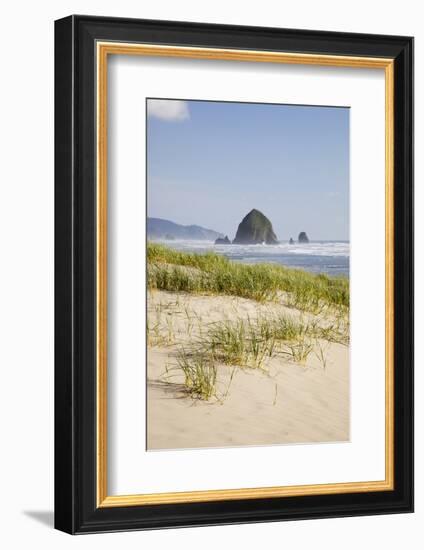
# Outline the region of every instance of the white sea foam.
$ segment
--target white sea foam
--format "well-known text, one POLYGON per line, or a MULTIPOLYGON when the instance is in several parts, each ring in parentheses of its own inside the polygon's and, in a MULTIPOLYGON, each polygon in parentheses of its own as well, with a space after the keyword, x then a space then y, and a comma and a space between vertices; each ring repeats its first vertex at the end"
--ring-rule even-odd
POLYGON ((196 241, 180 240, 169 241, 160 241, 173 248, 177 248, 181 250, 206 251, 213 251, 226 254, 230 256, 235 255, 250 255, 254 256, 259 255, 265 255, 270 256, 283 254, 296 254, 320 256, 342 256, 349 257, 350 249, 350 243, 346 241, 318 241, 302 244, 291 244, 284 242, 274 245, 259 244, 257 245, 216 245, 212 242, 201 240, 196 241))
POLYGON ((229 259, 246 263, 257 263, 266 262, 301 268, 313 272, 321 272, 333 274, 349 274, 350 243, 346 241, 313 241, 305 244, 282 242, 276 245, 216 245, 212 242, 202 241, 169 240, 160 242, 181 251, 202 253, 210 251, 225 255, 229 259))

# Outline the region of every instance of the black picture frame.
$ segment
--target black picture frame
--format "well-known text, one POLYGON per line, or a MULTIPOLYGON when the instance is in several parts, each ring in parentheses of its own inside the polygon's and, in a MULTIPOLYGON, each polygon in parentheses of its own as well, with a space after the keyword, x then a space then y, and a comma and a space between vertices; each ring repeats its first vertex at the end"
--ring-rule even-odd
POLYGON ((408 37, 172 22, 72 15, 55 22, 55 528, 73 534, 142 529, 257 522, 408 512, 413 511, 413 39, 408 37), (95 88, 96 84, 96 44, 98 40, 272 51, 296 52, 342 56, 380 57, 394 60, 394 352, 394 490, 386 491, 139 506, 97 507, 96 456, 96 118, 95 88))

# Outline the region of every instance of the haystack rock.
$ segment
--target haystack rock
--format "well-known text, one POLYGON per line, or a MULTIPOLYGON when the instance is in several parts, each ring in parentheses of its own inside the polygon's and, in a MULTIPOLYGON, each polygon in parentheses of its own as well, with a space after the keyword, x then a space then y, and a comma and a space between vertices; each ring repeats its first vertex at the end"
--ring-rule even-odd
POLYGON ((278 241, 270 221, 264 214, 254 208, 245 216, 239 225, 233 244, 260 244, 264 243, 269 244, 277 244, 278 241))
POLYGON ((309 243, 309 239, 306 233, 307 232, 301 232, 300 234, 299 232, 298 241, 300 243, 309 243))
POLYGON ((231 244, 231 242, 228 237, 229 236, 225 236, 225 238, 217 238, 215 241, 215 245, 230 244, 231 244))

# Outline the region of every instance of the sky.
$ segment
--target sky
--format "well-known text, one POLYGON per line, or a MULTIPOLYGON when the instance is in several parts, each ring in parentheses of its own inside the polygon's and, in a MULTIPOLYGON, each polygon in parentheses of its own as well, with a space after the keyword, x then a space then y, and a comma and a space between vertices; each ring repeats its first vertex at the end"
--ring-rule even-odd
POLYGON ((305 230, 311 240, 349 240, 349 108, 199 101, 147 99, 147 192, 148 216, 161 218, 185 225, 194 224, 221 232, 233 239, 240 221, 253 208, 260 210, 269 218, 279 240, 297 239, 298 233, 305 230))

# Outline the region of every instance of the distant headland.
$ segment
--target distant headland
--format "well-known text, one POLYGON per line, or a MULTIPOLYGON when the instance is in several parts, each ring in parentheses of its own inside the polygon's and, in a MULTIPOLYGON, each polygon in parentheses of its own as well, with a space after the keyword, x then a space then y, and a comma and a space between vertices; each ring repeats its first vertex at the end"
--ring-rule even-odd
POLYGON ((155 239, 174 240, 178 239, 185 240, 198 240, 213 241, 224 236, 222 233, 196 225, 181 225, 171 221, 159 218, 147 217, 147 234, 148 238, 155 239))

